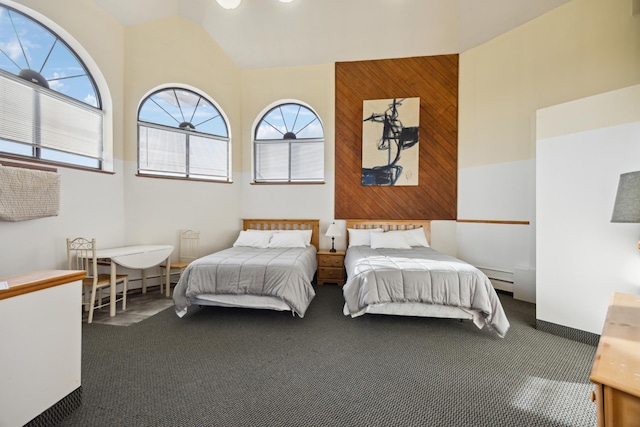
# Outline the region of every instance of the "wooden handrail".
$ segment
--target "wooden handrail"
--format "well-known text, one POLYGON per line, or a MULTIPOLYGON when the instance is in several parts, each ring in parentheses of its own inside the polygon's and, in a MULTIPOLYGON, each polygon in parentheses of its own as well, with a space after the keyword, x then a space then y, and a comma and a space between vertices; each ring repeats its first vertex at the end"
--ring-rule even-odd
POLYGON ((530 221, 525 221, 503 220, 482 220, 462 219, 458 219, 455 221, 462 223, 476 223, 495 224, 499 224, 520 225, 530 225, 530 221))

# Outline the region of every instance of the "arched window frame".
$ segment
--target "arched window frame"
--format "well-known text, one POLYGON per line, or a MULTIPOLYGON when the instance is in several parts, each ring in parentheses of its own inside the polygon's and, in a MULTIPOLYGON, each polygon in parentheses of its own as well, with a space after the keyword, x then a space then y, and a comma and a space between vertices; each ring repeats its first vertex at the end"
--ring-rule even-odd
MULTIPOLYGON (((3 57, 12 64, 6 69, 0 67, 0 110, 0 155, 25 160, 30 160, 57 165, 102 170, 113 167, 110 141, 105 145, 104 138, 105 113, 102 108, 102 98, 94 77, 95 65, 90 61, 93 73, 82 58, 88 54, 64 30, 43 16, 20 5, 12 2, 1 2, 3 17, 12 23, 14 40, 20 48, 20 58, 3 52, 3 57), (51 75, 51 67, 46 74, 40 74, 61 49, 69 57, 62 64, 69 70, 71 66, 81 69, 73 75, 51 75), (48 44, 43 44, 47 56, 31 55, 30 48, 35 48, 29 43, 31 36, 36 37, 46 35, 48 44), (81 97, 64 92, 77 77, 84 78, 84 89, 81 97), (39 32, 27 33, 25 29, 37 27, 39 32), (15 22, 19 18, 26 26, 16 27, 15 22), (48 84, 52 82, 64 82, 64 86, 48 84)), ((60 64, 56 64, 53 69, 60 69, 60 64)))
POLYGON ((324 183, 324 150, 325 142, 324 127, 319 115, 310 105, 298 100, 287 99, 274 102, 262 111, 255 120, 252 133, 253 163, 252 174, 254 184, 295 184, 324 183), (299 116, 294 113, 291 115, 287 114, 287 118, 294 117, 289 120, 285 119, 282 108, 299 108, 305 113, 313 114, 313 120, 302 121, 298 122, 299 116), (264 137, 258 134, 264 132, 260 129, 266 121, 277 137, 264 137), (309 136, 304 136, 303 130, 313 123, 320 127, 309 136), (281 115, 282 123, 276 124, 268 122, 267 118, 272 114, 281 115), (276 154, 270 157, 264 156, 265 150, 280 151, 280 155, 276 154), (310 164, 314 164, 310 173, 306 174, 302 171, 310 164), (294 155, 297 150, 298 156, 294 155))
POLYGON ((212 182, 232 182, 231 171, 231 138, 229 122, 225 113, 215 101, 202 92, 195 88, 183 85, 167 85, 155 89, 147 94, 139 103, 137 118, 138 122, 137 153, 138 175, 160 178, 185 179, 212 182), (200 101, 208 103, 214 110, 213 117, 206 121, 219 119, 219 123, 224 129, 223 133, 200 132, 198 122, 194 125, 191 120, 198 107, 194 109, 193 114, 185 116, 176 96, 176 105, 181 114, 173 119, 173 125, 140 119, 147 102, 163 111, 168 115, 164 118, 169 120, 169 116, 174 116, 156 102, 153 97, 162 93, 166 94, 178 91, 198 98, 198 106, 203 107, 200 101), (212 166, 201 163, 193 165, 196 158, 190 155, 195 152, 195 147, 201 147, 203 143, 211 145, 217 153, 224 151, 224 155, 214 159, 216 173, 212 172, 207 173, 202 169, 212 166), (151 142, 148 138, 150 133, 158 136, 163 135, 164 141, 157 140, 151 142), (170 151, 165 149, 171 144, 170 151), (164 142, 165 148, 160 146, 164 142), (182 143, 185 147, 182 152, 182 143))

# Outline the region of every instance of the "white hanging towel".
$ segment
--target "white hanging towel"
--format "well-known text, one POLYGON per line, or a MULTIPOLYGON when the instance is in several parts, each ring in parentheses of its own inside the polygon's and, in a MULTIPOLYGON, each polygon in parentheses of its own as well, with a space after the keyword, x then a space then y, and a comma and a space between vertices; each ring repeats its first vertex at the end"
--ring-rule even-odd
POLYGON ((0 220, 13 222, 29 220, 59 215, 60 188, 60 175, 55 172, 51 172, 15 167, 0 166, 0 220))

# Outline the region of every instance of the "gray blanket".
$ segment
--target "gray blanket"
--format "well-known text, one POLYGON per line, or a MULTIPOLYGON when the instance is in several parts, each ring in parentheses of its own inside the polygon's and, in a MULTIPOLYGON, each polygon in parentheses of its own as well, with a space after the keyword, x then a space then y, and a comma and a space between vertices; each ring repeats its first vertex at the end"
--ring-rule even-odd
POLYGON ((478 311, 487 325, 495 330, 499 336, 503 337, 510 326, 497 295, 489 279, 480 270, 465 262, 437 251, 431 248, 417 247, 410 249, 372 249, 366 246, 357 246, 348 249, 345 259, 345 265, 348 277, 347 281, 343 288, 343 294, 349 314, 355 315, 362 312, 368 305, 391 302, 416 302, 459 307, 478 311))
POLYGON ((278 248, 262 249, 247 247, 234 247, 217 252, 194 261, 186 268, 175 288, 173 296, 176 312, 180 316, 184 315, 194 299, 203 294, 247 295, 268 296, 279 298, 289 305, 293 312, 303 317, 315 294, 311 282, 317 269, 316 250, 312 245, 305 248, 278 248))

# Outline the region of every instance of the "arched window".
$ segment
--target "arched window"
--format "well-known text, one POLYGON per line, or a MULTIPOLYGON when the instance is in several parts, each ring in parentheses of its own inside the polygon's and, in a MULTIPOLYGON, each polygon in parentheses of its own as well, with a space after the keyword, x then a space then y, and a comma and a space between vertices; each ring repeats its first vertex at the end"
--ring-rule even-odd
POLYGON ((77 54, 56 34, 45 26, 22 13, 4 5, 0 5, 0 153, 100 169, 103 158, 103 117, 100 96, 93 78, 77 54))
POLYGON ((182 88, 164 88, 153 93, 144 99, 140 106, 138 116, 138 173, 144 175, 212 180, 230 182, 230 143, 227 123, 217 107, 209 100, 194 91, 182 88))
POLYGON ((308 107, 298 103, 289 102, 277 105, 266 112, 259 121, 255 129, 254 138, 254 183, 285 183, 324 182, 324 134, 322 124, 316 114, 308 107))

